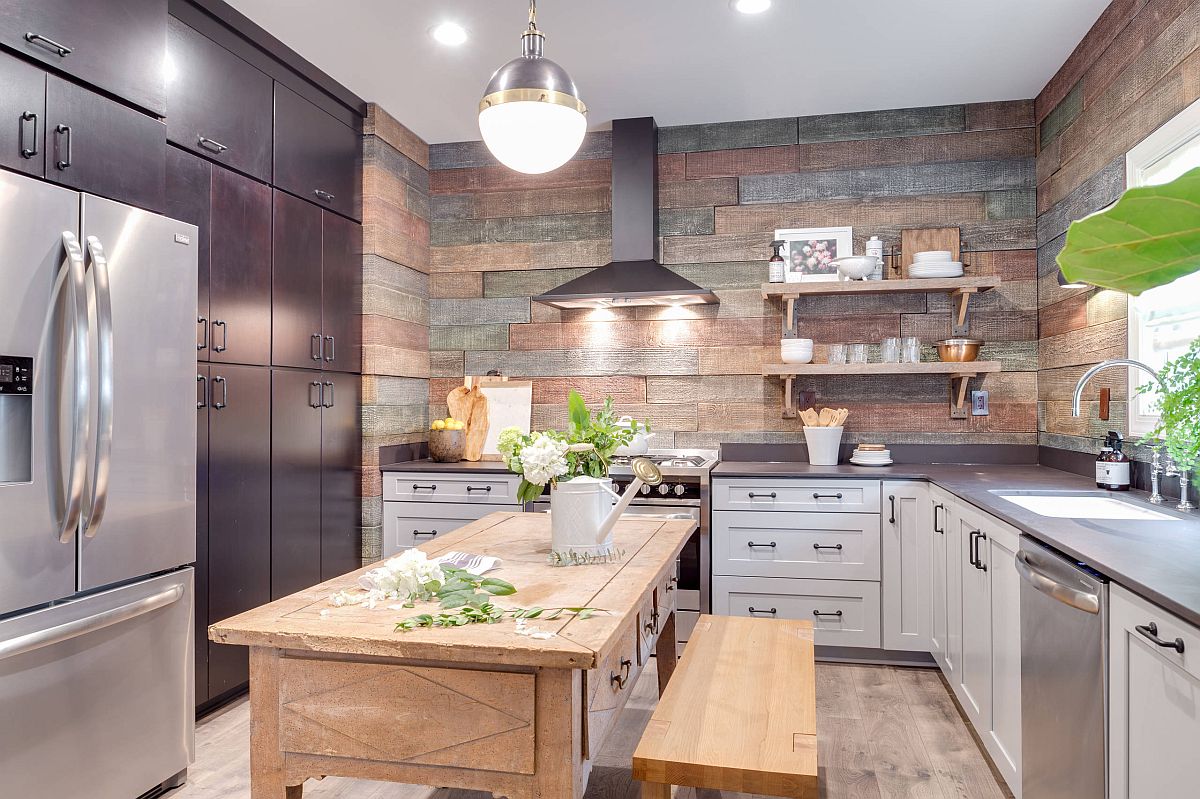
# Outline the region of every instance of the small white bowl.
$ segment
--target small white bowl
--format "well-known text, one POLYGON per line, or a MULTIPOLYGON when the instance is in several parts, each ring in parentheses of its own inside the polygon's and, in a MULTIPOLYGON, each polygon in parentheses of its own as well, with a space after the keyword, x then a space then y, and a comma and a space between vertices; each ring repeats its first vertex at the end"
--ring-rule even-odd
POLYGON ((814 342, 812 339, 800 338, 781 338, 781 347, 806 348, 810 349, 814 346, 814 342))
POLYGON ((950 251, 923 251, 915 254, 914 261, 947 261, 951 260, 952 254, 950 251))
POLYGON ((879 259, 874 256, 845 256, 832 261, 844 279, 862 279, 872 274, 879 264, 879 259))
POLYGON ((783 351, 781 354, 781 359, 784 363, 793 364, 806 364, 811 362, 813 355, 811 351, 804 352, 794 351, 783 351))

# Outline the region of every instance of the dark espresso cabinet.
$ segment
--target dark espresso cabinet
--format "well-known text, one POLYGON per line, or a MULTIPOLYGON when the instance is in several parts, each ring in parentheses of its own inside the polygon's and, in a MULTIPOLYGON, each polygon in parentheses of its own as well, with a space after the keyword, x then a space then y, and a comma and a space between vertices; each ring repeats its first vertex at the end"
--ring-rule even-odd
POLYGON ((361 225, 338 215, 326 212, 322 216, 322 280, 321 309, 323 344, 322 363, 324 369, 346 372, 360 372, 362 359, 361 313, 362 309, 362 256, 363 242, 361 225))
POLYGON ((167 137, 171 142, 265 182, 270 182, 272 173, 273 80, 227 50, 171 16, 168 21, 168 55, 171 65, 167 79, 167 137))
POLYGON ((167 0, 5 0, 0 6, 0 44, 27 57, 35 59, 161 117, 165 115, 164 68, 166 61, 167 0))
POLYGON ((360 475, 362 442, 360 421, 361 379, 359 375, 324 372, 323 378, 323 398, 321 449, 322 454, 321 517, 321 580, 326 580, 359 568, 362 564, 361 539, 360 475))
POLYGON ((281 84, 276 83, 274 117, 274 185, 302 198, 356 220, 361 220, 361 144, 359 134, 310 102, 281 84))
POLYGON ((4 87, 0 95, 0 166, 38 177, 44 177, 45 153, 45 73, 38 68, 0 51, 0 86, 4 87))
POLYGON ((165 203, 165 126, 155 119, 53 75, 46 77, 46 178, 66 186, 158 212, 163 210, 165 203))

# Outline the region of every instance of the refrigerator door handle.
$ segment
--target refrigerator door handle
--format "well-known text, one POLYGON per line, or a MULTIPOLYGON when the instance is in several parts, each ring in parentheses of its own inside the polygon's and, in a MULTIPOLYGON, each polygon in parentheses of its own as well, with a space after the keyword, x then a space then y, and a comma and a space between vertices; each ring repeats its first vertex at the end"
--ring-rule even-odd
POLYGON ((8 639, 0 642, 0 661, 59 643, 133 619, 178 601, 185 594, 185 585, 176 584, 158 593, 100 613, 8 639))
MULTIPOLYGON (((74 391, 71 399, 73 419, 65 498, 66 502, 65 512, 59 530, 59 541, 64 544, 71 542, 78 527, 82 509, 87 467, 87 448, 89 437, 89 422, 88 413, 90 397, 88 354, 88 317, 83 253, 75 234, 64 230, 62 237, 66 258, 59 277, 70 281, 71 342, 74 349, 74 391)), ((47 317, 47 325, 55 314, 51 312, 47 317)))
POLYGON ((90 496, 85 515, 84 534, 88 539, 95 536, 103 520, 107 502, 113 432, 113 325, 108 263, 102 243, 96 236, 88 236, 87 247, 92 264, 90 272, 94 284, 97 327, 97 360, 98 388, 96 448, 90 496))

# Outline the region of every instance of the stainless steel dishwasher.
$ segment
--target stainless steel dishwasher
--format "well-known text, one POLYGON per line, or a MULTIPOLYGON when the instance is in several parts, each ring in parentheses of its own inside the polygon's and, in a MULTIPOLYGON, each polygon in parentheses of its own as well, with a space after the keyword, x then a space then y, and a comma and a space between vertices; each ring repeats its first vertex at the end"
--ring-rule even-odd
POLYGON ((1021 587, 1022 799, 1104 799, 1106 794, 1107 710, 1107 626, 1108 582, 1103 576, 1023 535, 1015 566, 1023 579, 1021 587))

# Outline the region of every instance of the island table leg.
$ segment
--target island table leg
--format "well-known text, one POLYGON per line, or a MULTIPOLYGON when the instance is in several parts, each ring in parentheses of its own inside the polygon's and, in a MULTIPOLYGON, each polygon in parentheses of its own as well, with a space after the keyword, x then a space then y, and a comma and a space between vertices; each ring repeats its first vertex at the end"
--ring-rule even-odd
POLYGON ((253 646, 250 650, 250 702, 251 724, 250 760, 251 774, 251 799, 302 799, 303 785, 285 785, 284 759, 279 740, 279 650, 253 646))
POLYGON ((676 666, 677 660, 676 614, 673 610, 666 618, 662 625, 659 636, 655 645, 655 655, 660 698, 664 692, 676 666))

